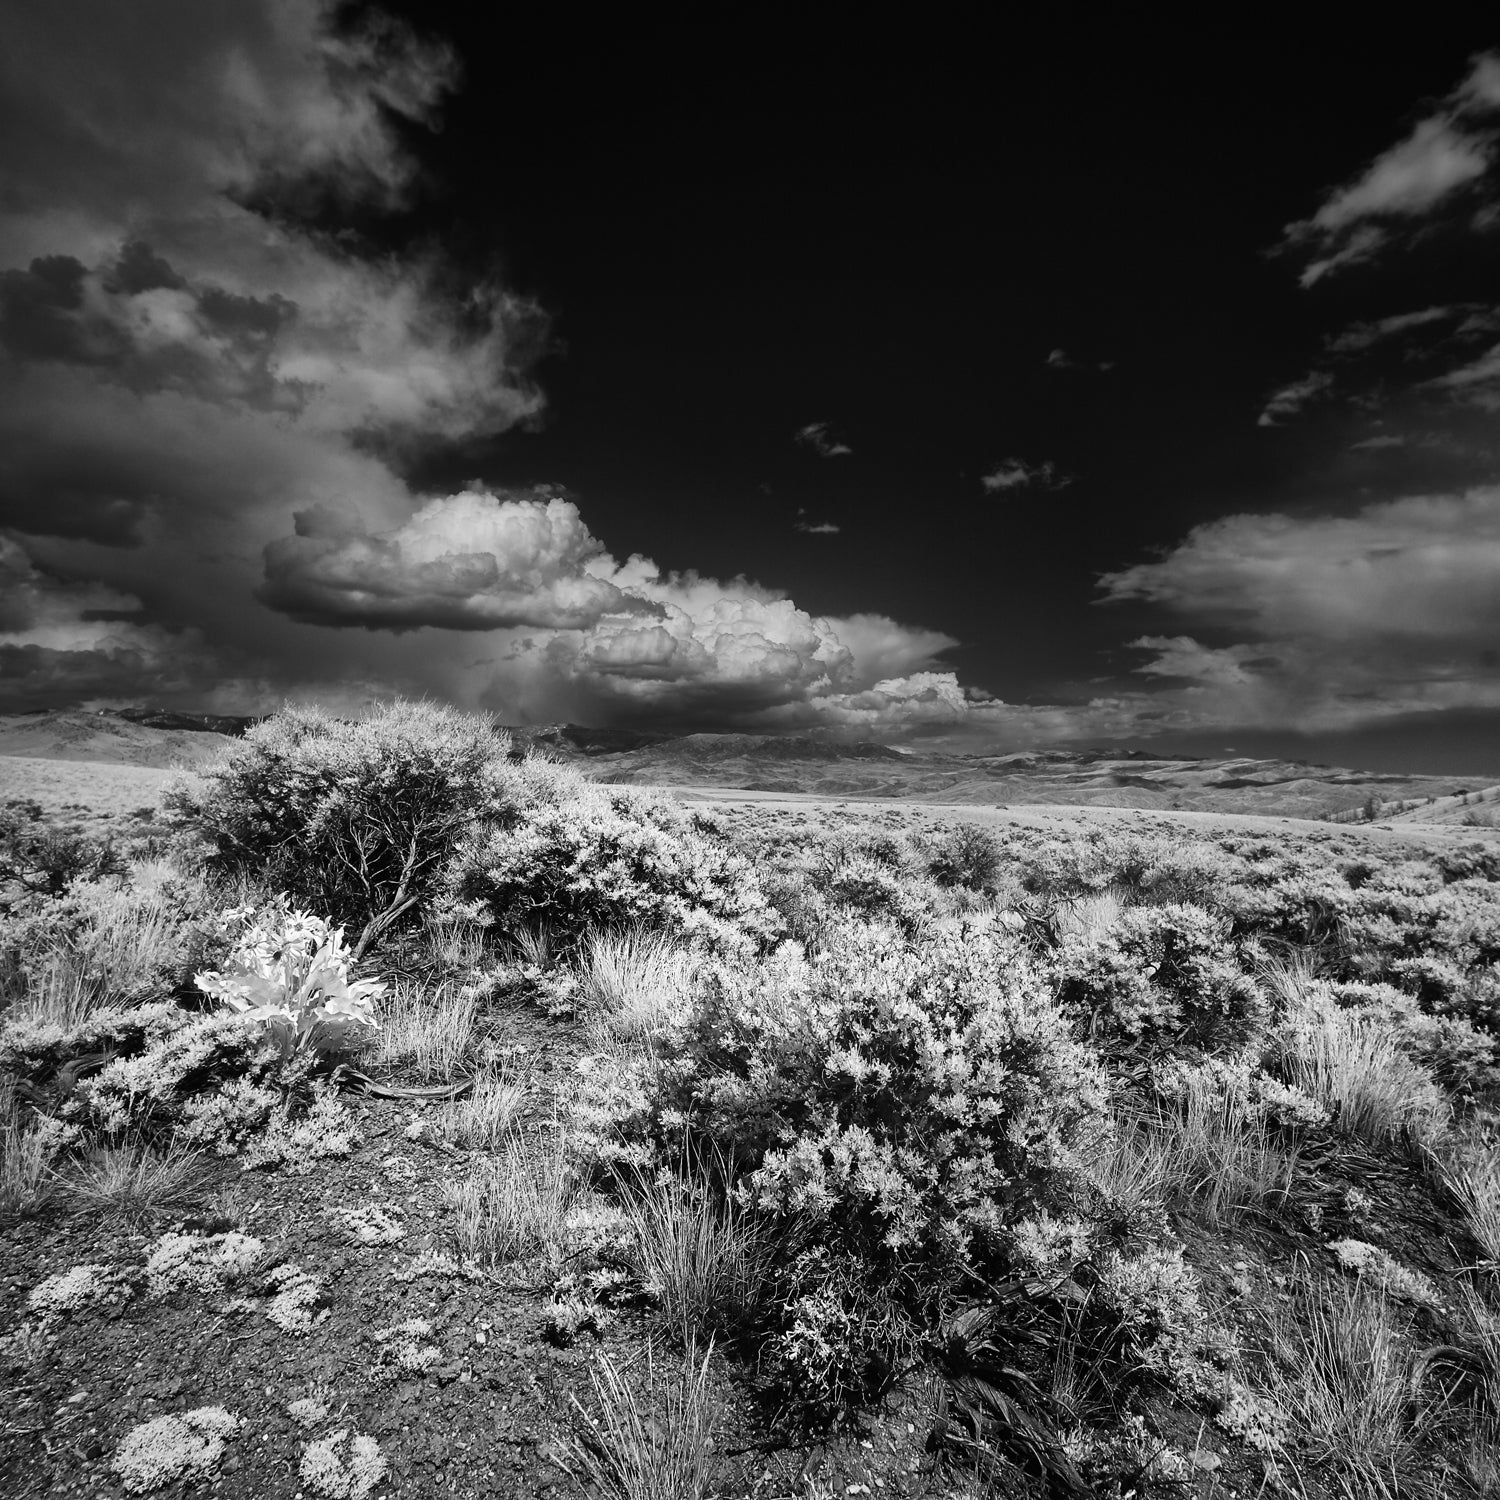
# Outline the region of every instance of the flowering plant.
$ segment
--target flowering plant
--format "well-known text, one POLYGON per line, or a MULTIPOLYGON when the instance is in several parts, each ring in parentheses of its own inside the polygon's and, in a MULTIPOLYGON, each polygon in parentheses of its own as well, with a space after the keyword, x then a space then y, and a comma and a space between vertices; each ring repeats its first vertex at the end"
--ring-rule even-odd
POLYGON ((280 1042, 284 1058, 296 1052, 341 1050, 378 1027, 373 1004, 387 989, 382 980, 349 980, 350 957, 342 930, 307 912, 289 908, 274 926, 253 921, 245 908, 225 913, 226 922, 247 922, 230 957, 227 972, 207 971, 194 976, 199 990, 247 1019, 263 1021, 280 1042))

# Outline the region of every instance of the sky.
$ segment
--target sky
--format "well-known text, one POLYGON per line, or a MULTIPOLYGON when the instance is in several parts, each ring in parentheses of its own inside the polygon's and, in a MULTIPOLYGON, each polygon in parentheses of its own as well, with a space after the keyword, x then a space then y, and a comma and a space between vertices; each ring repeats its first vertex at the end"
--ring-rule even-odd
POLYGON ((948 18, 738 8, 512 14, 474 5, 335 5, 307 0, 0 0, 0 711, 139 704, 234 713, 315 700, 343 713, 391 694, 425 695, 520 722, 812 734, 963 752, 1120 746, 1195 754, 1287 755, 1378 769, 1500 775, 1500 30, 1441 16, 1422 29, 1208 29, 1059 6, 1002 34, 948 18))

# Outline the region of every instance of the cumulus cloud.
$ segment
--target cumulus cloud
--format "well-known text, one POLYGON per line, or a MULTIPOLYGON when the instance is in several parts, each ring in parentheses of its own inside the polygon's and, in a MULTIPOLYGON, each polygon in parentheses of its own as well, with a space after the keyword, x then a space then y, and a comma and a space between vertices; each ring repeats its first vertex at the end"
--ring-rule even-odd
POLYGON ((794 432, 794 441, 809 448, 823 458, 829 458, 852 455, 854 450, 834 435, 831 422, 817 421, 805 425, 794 432))
POLYGON ((1418 711, 1500 705, 1494 643, 1500 636, 1500 486, 1451 495, 1423 495, 1370 505, 1351 516, 1240 515, 1199 526, 1163 558, 1106 575, 1100 582, 1106 601, 1147 601, 1208 629, 1242 637, 1233 645, 1208 648, 1191 636, 1144 637, 1133 644, 1153 654, 1141 673, 1192 682, 1200 714, 1233 722, 1340 727, 1418 711))
POLYGON ((1025 489, 1037 489, 1047 491, 1060 490, 1072 482, 1071 477, 1061 472, 1053 461, 1046 460, 1034 465, 1018 458, 1008 458, 1001 461, 990 471, 981 476, 980 483, 985 492, 991 494, 1004 494, 1025 489))
POLYGON ((339 681, 387 680, 418 691, 442 679, 408 653, 337 647, 252 605, 265 546, 286 532, 292 511, 319 518, 353 505, 371 537, 402 527, 418 507, 392 458, 421 443, 494 434, 531 422, 543 405, 529 372, 546 339, 541 311, 486 279, 464 278, 435 255, 361 254, 357 237, 329 238, 305 212, 331 206, 379 211, 404 201, 418 177, 397 125, 431 124, 457 73, 449 53, 372 14, 354 31, 335 25, 335 6, 322 0, 148 0, 126 9, 98 0, 60 0, 13 17, 0 67, 0 126, 8 143, 0 175, 0 517, 48 576, 89 579, 138 601, 164 631, 196 632, 207 661, 198 691, 232 680, 272 693, 327 670, 339 681))
POLYGON ((268 544, 260 600, 296 619, 320 624, 411 629, 426 625, 468 631, 517 626, 575 630, 596 624, 606 613, 629 613, 643 606, 590 568, 604 553, 571 500, 547 495, 500 496, 477 488, 425 503, 402 525, 370 535, 354 513, 325 507, 297 512, 294 535, 268 544))
POLYGON ((1309 219, 1288 226, 1282 247, 1307 258, 1300 282, 1308 287, 1337 271, 1371 260, 1408 234, 1411 227, 1464 198, 1474 200, 1495 162, 1496 137, 1484 124, 1500 107, 1500 54, 1488 53, 1473 58, 1469 73, 1436 110, 1418 121, 1407 137, 1378 156, 1354 179, 1329 194, 1309 219))

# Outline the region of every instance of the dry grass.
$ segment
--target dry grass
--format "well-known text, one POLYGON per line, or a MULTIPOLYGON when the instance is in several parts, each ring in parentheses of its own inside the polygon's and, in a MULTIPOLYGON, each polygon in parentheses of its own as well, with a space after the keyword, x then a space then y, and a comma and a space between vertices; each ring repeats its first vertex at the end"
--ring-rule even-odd
POLYGON ((208 1170, 204 1159, 196 1152, 175 1142, 160 1148, 129 1139, 118 1144, 96 1146, 58 1177, 60 1189, 75 1205, 103 1215, 112 1215, 133 1223, 157 1213, 184 1208, 197 1202, 204 1192, 208 1170))
POLYGON ((38 1212, 51 1197, 52 1180, 48 1165, 49 1157, 40 1137, 33 1131, 26 1131, 17 1119, 10 1118, 0 1128, 0 1214, 28 1215, 38 1212))
POLYGON ((484 954, 484 934, 482 929, 470 922, 455 919, 443 920, 428 918, 423 924, 423 937, 433 963, 447 971, 465 973, 472 972, 482 961, 484 954))
POLYGON ((695 1332, 727 1332, 742 1326, 757 1299, 766 1257, 756 1229, 736 1201, 716 1188, 724 1173, 691 1168, 681 1175, 634 1173, 619 1180, 619 1200, 631 1227, 639 1274, 658 1294, 661 1317, 667 1327, 693 1343, 695 1332))
POLYGON ((514 1133, 526 1106, 528 1095, 527 1084, 504 1067, 479 1074, 471 1091, 466 1097, 443 1110, 436 1123, 437 1132, 446 1143, 459 1148, 492 1151, 500 1150, 514 1133))
POLYGON ((1447 1132, 1452 1111, 1444 1092, 1427 1071, 1402 1051, 1395 1030, 1375 1017, 1340 1008, 1312 979, 1309 961, 1300 957, 1265 970, 1265 978, 1286 1007, 1286 1018, 1272 1049, 1282 1077, 1319 1101, 1332 1114, 1335 1131, 1378 1147, 1400 1144, 1419 1152, 1437 1144, 1447 1132))
POLYGON ((1193 1078, 1178 1108, 1122 1116, 1116 1135, 1095 1160, 1090 1171, 1096 1188, 1116 1212, 1135 1220, 1161 1206, 1211 1228, 1276 1214, 1290 1199, 1299 1161, 1299 1148, 1247 1111, 1243 1098, 1214 1090, 1209 1080, 1193 1078))
POLYGON ((1118 923, 1123 907, 1119 894, 1113 890, 1105 890, 1097 893, 1081 896, 1058 904, 1054 911, 1053 918, 1060 941, 1091 943, 1105 937, 1118 923))
POLYGON ((34 1021, 72 1029, 102 1006, 142 995, 159 984, 162 974, 170 974, 181 960, 182 932, 180 912, 159 885, 140 889, 126 885, 95 887, 89 893, 88 918, 25 961, 26 989, 13 1002, 6 1019, 34 1021))
POLYGON ((1483 1255, 1485 1270, 1500 1270, 1500 1154, 1490 1142, 1460 1142, 1432 1157, 1438 1177, 1461 1208, 1469 1228, 1483 1255))
POLYGON ((714 1437, 715 1407, 708 1384, 712 1345, 699 1358, 690 1350, 686 1365, 667 1376, 660 1375, 648 1348, 643 1380, 631 1380, 631 1369, 622 1369, 604 1352, 591 1372, 596 1411, 588 1411, 574 1398, 575 1433, 561 1442, 564 1467, 603 1500, 701 1500, 713 1483, 719 1460, 714 1437))
POLYGON ((487 1264, 541 1258, 555 1265, 561 1261, 570 1211, 581 1189, 559 1131, 544 1137, 530 1140, 513 1134, 492 1157, 475 1166, 463 1182, 444 1187, 445 1200, 454 1217, 454 1232, 461 1255, 487 1264))
POLYGON ((579 971, 585 1007, 597 1029, 619 1041, 649 1041, 681 1019, 690 997, 695 962, 690 951, 666 934, 635 928, 591 934, 579 959, 579 971))
POLYGON ((1266 1344, 1258 1386, 1287 1413, 1301 1450, 1327 1469, 1343 1493, 1351 1497, 1393 1497, 1427 1493, 1414 1479, 1421 1469, 1415 1439, 1424 1417, 1418 1402, 1419 1367, 1401 1315, 1380 1292, 1360 1283, 1328 1282, 1312 1277, 1302 1298, 1289 1304, 1269 1303, 1261 1315, 1266 1344))
POLYGON ((432 989, 398 980, 381 1006, 379 1017, 381 1028, 376 1055, 377 1063, 414 1071, 425 1084, 448 1081, 461 1071, 472 1049, 479 1002, 475 990, 455 980, 444 980, 432 989))

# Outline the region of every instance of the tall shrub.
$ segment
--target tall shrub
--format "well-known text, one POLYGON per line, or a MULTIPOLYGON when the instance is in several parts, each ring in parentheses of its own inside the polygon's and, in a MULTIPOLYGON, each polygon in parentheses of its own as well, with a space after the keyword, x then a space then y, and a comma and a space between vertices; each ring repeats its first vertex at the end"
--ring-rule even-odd
POLYGON ((516 802, 527 794, 526 779, 507 761, 511 740, 480 719, 429 703, 397 701, 356 722, 341 721, 316 708, 288 708, 254 727, 239 744, 202 772, 202 788, 182 787, 173 794, 173 807, 197 824, 213 845, 212 864, 226 873, 251 877, 360 933, 351 955, 357 959, 382 932, 422 906, 460 841, 484 821, 514 816, 516 802))

